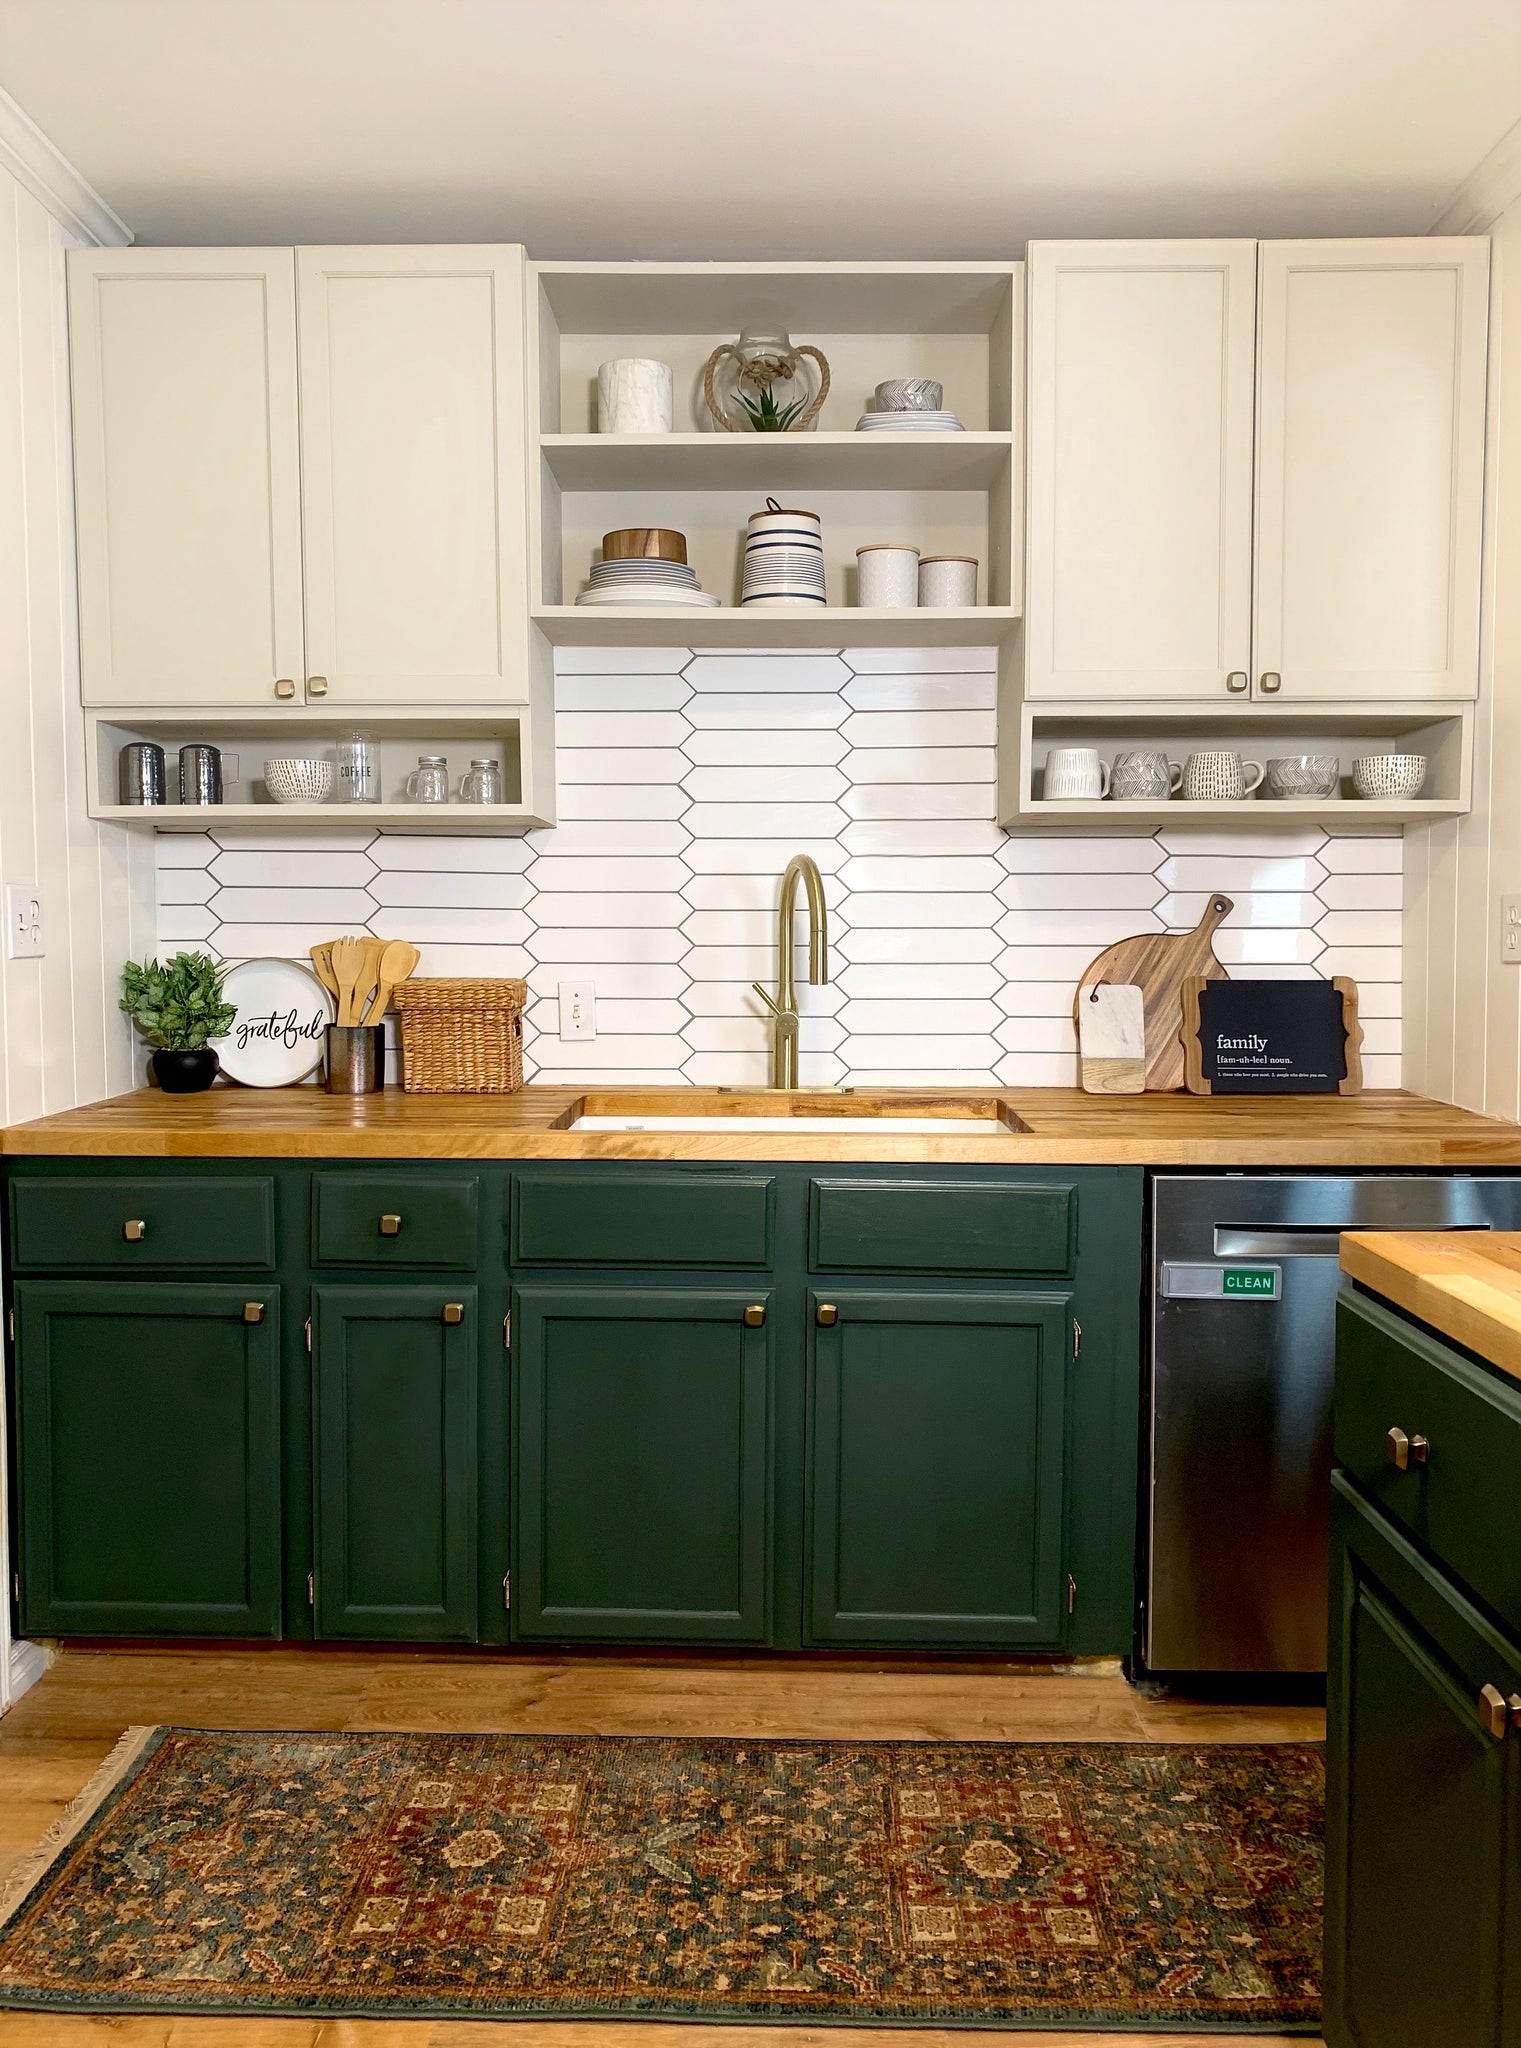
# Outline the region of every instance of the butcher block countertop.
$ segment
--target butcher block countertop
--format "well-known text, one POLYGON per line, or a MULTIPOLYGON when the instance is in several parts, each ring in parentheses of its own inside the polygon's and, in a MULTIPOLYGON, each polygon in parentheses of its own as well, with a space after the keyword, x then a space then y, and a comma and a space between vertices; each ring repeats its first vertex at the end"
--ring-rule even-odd
POLYGON ((220 1085, 200 1095, 171 1096, 147 1089, 8 1128, 0 1141, 9 1155, 150 1158, 755 1160, 842 1163, 1464 1168, 1521 1164, 1521 1125, 1493 1120, 1402 1091, 1292 1097, 1094 1096, 1070 1089, 1015 1089, 988 1094, 941 1090, 778 1094, 533 1085, 512 1096, 410 1096, 397 1091, 361 1098, 334 1096, 312 1087, 265 1091, 220 1085), (839 1127, 820 1132, 576 1132, 569 1126, 580 1115, 829 1116, 839 1127), (944 1117, 944 1132, 887 1135, 862 1120, 872 1113, 944 1117), (967 1125, 968 1117, 998 1119, 998 1129, 967 1125))
POLYGON ((1434 1329, 1521 1380, 1521 1232, 1430 1232, 1345 1233, 1341 1241, 1341 1266, 1348 1275, 1434 1329))

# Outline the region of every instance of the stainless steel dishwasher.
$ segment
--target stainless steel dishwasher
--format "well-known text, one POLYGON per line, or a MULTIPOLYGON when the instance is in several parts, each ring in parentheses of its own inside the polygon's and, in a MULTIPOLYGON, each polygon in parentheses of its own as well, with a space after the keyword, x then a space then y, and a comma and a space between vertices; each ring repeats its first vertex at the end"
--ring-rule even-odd
POLYGON ((1150 1450, 1140 1642, 1142 1661, 1152 1672, 1315 1673, 1325 1670, 1331 1405, 1339 1233, 1344 1229, 1521 1229, 1521 1178, 1468 1175, 1155 1174, 1151 1177, 1150 1450))

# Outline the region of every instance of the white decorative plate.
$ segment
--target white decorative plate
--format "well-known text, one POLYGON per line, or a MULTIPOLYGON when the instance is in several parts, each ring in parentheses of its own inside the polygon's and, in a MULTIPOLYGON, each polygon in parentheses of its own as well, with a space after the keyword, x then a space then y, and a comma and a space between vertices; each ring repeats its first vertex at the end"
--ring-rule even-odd
POLYGON ((209 1042, 219 1055, 223 1074, 247 1086, 265 1087, 293 1085, 315 1072, 325 1053, 324 1031, 335 1015, 331 997, 311 969, 296 960, 257 957, 232 966, 224 976, 225 999, 236 1007, 237 1015, 229 1035, 209 1042))

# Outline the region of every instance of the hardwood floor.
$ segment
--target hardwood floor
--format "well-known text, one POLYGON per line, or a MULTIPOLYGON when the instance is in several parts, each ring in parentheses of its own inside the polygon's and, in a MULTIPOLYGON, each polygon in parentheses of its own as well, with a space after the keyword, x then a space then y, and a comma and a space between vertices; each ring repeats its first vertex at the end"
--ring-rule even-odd
MULTIPOLYGON (((0 1723, 0 1875, 43 1834, 129 1725, 151 1723, 212 1727, 972 1740, 1308 1740, 1324 1732, 1318 1709, 1148 1701, 1113 1675, 1003 1663, 866 1659, 751 1659, 671 1654, 548 1656, 268 1648, 68 1650, 0 1723)), ((539 2048, 906 2048, 1102 2048, 1115 2034, 740 2026, 607 2022, 336 2021, 128 2017, 76 2018, 0 2012, 0 2048, 539 2048)), ((1199 2048, 1197 2034, 1136 2036, 1151 2048, 1199 2048)), ((1216 2035, 1217 2048, 1252 2048, 1266 2037, 1216 2035)))

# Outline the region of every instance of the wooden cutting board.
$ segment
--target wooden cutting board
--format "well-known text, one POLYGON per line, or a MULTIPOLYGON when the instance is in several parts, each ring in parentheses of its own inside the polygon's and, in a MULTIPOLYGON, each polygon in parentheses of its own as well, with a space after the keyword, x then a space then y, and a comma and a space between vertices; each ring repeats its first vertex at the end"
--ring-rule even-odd
POLYGON ((1146 1048, 1146 1090, 1181 1090, 1185 1083, 1185 1062, 1182 1038, 1182 985, 1189 977, 1228 978, 1226 970, 1213 953, 1212 935, 1234 907, 1231 899, 1219 892, 1212 894, 1197 928, 1187 933, 1146 933, 1115 943, 1099 954, 1083 973, 1074 1000, 1074 1024, 1083 991, 1098 981, 1134 985, 1142 989, 1146 1048))

